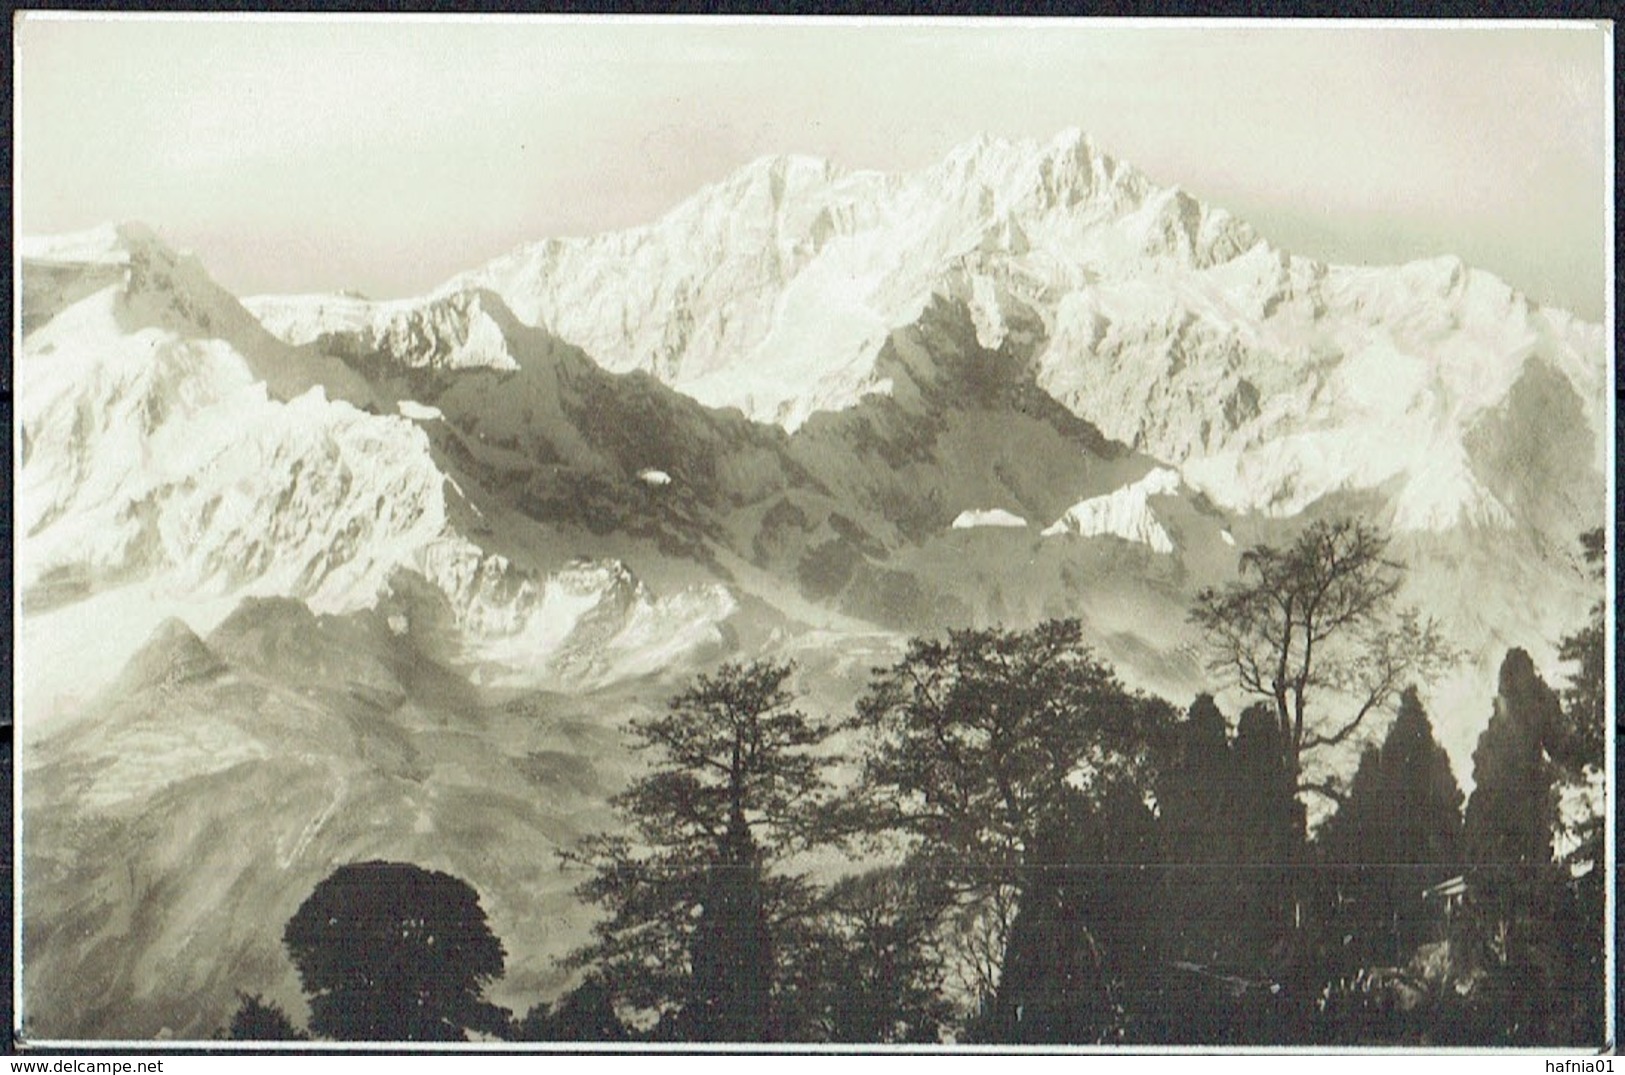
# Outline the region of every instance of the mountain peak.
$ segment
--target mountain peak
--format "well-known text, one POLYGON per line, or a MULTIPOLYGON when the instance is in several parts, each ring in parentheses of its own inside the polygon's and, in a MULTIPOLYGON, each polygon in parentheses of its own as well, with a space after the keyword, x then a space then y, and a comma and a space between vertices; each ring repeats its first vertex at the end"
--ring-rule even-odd
POLYGON ((836 170, 832 162, 825 158, 814 155, 793 154, 766 154, 745 165, 736 175, 783 177, 794 175, 827 179, 832 177, 836 170))
POLYGON ((207 677, 224 670, 224 664, 182 619, 170 617, 161 622, 141 648, 129 659, 112 692, 114 696, 128 696, 144 688, 177 684, 185 681, 207 677))
POLYGON ((121 241, 129 247, 167 247, 154 229, 144 223, 137 221, 126 221, 116 226, 115 231, 121 241))
POLYGON ((1045 159, 1083 170, 1093 169, 1097 160, 1109 171, 1119 163, 1100 149, 1091 136, 1079 127, 1070 127, 1060 132, 1042 147, 1041 156, 1045 159))
POLYGON ((510 371, 519 367, 521 354, 531 349, 520 341, 541 331, 522 323, 497 291, 456 281, 436 293, 421 299, 373 301, 345 296, 263 296, 245 300, 245 305, 273 335, 294 346, 316 343, 326 349, 355 360, 386 354, 391 364, 413 368, 487 368, 510 371))
POLYGON ((999 161, 1003 162, 1049 160, 1087 163, 1102 155, 1093 139, 1081 128, 1075 126, 1064 129, 1046 141, 1029 138, 1012 139, 984 132, 951 148, 945 159, 950 163, 977 161, 999 161))
POLYGON ((1093 139, 1080 127, 1074 125, 1060 131, 1050 141, 1049 148, 1054 151, 1073 153, 1085 151, 1092 155, 1095 151, 1093 139))
POLYGON ((826 189, 840 177, 833 164, 826 159, 807 155, 775 154, 760 157, 748 163, 717 183, 703 189, 673 212, 681 214, 685 209, 707 214, 719 199, 740 211, 748 213, 755 209, 777 214, 786 204, 822 198, 826 189))
MULTIPOLYGON (((1018 348, 1038 371, 1038 387, 1108 436, 1154 455, 1230 510, 1293 513, 1336 489, 1404 489, 1400 524, 1452 525, 1464 515, 1498 521, 1497 497, 1477 491, 1469 466, 1429 466, 1429 445, 1457 443, 1479 413, 1498 404, 1526 355, 1538 349, 1574 382, 1583 399, 1601 380, 1601 337, 1538 313, 1492 277, 1448 256, 1388 268, 1325 266, 1272 249, 1250 225, 1177 185, 1161 186, 1105 151, 1081 128, 1071 127, 1045 140, 981 135, 957 146, 940 162, 910 173, 842 172, 815 156, 760 157, 647 226, 608 235, 537 243, 455 279, 445 290, 490 289, 521 325, 537 325, 614 373, 641 370, 703 404, 796 430, 815 412, 844 410, 899 389, 879 363, 892 333, 915 323, 936 295, 955 294, 970 307, 978 341, 988 349, 1018 348)), ((482 301, 462 322, 508 323, 482 301)))
MULTIPOLYGON (((170 247, 153 229, 139 222, 101 225, 73 233, 21 239, 17 249, 27 266, 23 297, 25 335, 46 324, 62 310, 93 293, 117 288, 120 315, 189 339, 228 339, 252 360, 267 340, 263 329, 231 293, 217 283, 193 254, 170 247)), ((278 382, 278 391, 288 387, 287 379, 262 369, 278 382)))

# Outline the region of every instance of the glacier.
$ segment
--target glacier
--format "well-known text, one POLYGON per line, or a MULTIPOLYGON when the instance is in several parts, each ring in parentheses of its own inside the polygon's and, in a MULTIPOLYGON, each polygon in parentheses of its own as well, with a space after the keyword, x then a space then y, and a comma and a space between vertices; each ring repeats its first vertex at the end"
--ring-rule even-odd
POLYGON ((1001 508, 990 509, 968 509, 958 514, 950 525, 950 529, 968 529, 984 527, 1003 528, 1026 528, 1029 524, 1025 518, 1001 508))
POLYGON ((1172 469, 1159 467, 1152 470, 1139 480, 1104 495, 1086 499, 1074 505, 1040 534, 1045 538, 1072 534, 1089 537, 1106 535, 1149 546, 1158 553, 1172 554, 1175 547, 1171 538, 1150 508, 1149 498, 1153 496, 1169 496, 1179 492, 1180 475, 1172 469))

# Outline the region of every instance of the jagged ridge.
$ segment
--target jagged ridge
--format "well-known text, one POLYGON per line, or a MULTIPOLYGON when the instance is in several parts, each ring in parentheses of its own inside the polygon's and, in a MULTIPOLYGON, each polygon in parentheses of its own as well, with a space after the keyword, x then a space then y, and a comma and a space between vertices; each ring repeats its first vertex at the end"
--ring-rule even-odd
MULTIPOLYGON (((983 347, 1019 344, 1046 391, 1111 437, 1180 469, 1183 480, 1229 510, 1290 516, 1337 492, 1381 490, 1401 531, 1512 525, 1518 507, 1500 502, 1485 457, 1462 448, 1485 415, 1500 404, 1532 358, 1545 362, 1570 382, 1593 436, 1593 465, 1600 474, 1606 446, 1602 331, 1559 311, 1543 310, 1493 277, 1447 257, 1391 268, 1334 267, 1278 251, 1244 223, 1174 187, 1162 187, 1071 130, 1044 144, 980 138, 914 174, 847 173, 811 157, 769 157, 700 192, 649 226, 595 237, 538 242, 452 280, 423 310, 481 287, 500 294, 521 321, 546 328, 612 371, 642 370, 700 401, 797 430, 814 413, 845 409, 897 387, 878 364, 891 330, 916 322, 935 296, 952 295, 968 303, 983 347)), ((337 314, 279 299, 267 319, 295 339, 359 333, 353 306, 325 300, 337 314)))

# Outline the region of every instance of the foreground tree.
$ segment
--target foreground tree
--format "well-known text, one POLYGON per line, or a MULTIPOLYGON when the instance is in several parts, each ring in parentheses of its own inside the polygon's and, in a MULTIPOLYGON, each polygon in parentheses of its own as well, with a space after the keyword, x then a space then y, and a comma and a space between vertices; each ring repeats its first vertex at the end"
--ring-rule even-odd
POLYGON ((628 1040, 629 1034, 617 1016, 608 990, 596 979, 588 978, 551 1005, 539 1004, 530 1009, 511 1031, 511 1040, 531 1042, 561 1041, 576 1042, 618 1042, 628 1040))
MULTIPOLYGON (((1580 886, 1583 899, 1600 909, 1604 896, 1605 809, 1602 788, 1607 729, 1605 601, 1600 597, 1592 606, 1584 626, 1560 640, 1559 657, 1573 666, 1562 694, 1563 720, 1548 744, 1548 754, 1561 767, 1564 790, 1584 798, 1586 806, 1561 819, 1565 826, 1566 862, 1577 876, 1585 877, 1580 886)), ((1597 529, 1583 534, 1581 544, 1591 581, 1601 589, 1605 583, 1606 554, 1603 530, 1597 529)))
POLYGON ((1291 980, 1292 937, 1298 921, 1292 865, 1300 856, 1296 789, 1287 775, 1273 707, 1254 702, 1241 713, 1231 742, 1227 723, 1210 696, 1199 696, 1174 735, 1173 758, 1157 787, 1158 824, 1165 861, 1160 917, 1164 924, 1159 1009, 1167 1015, 1161 1041, 1208 1044, 1283 1044, 1303 1032, 1294 1022, 1297 997, 1281 987, 1291 980))
POLYGON ((1200 592, 1190 617, 1206 634, 1211 650, 1211 667, 1248 693, 1266 700, 1273 707, 1283 764, 1298 793, 1321 792, 1337 797, 1337 787, 1305 770, 1310 754, 1356 740, 1366 731, 1367 722, 1412 681, 1424 681, 1456 659, 1433 622, 1396 605, 1405 569, 1387 555, 1388 537, 1377 528, 1353 519, 1313 523, 1285 550, 1258 544, 1241 555, 1239 581, 1200 592))
POLYGON ((632 723, 638 747, 654 755, 653 767, 612 801, 634 836, 593 836, 565 854, 565 861, 592 870, 577 892, 608 913, 594 928, 594 940, 566 960, 573 967, 590 968, 617 1005, 659 1018, 659 1036, 693 1041, 766 1041, 788 1036, 777 945, 811 910, 811 890, 801 878, 774 872, 779 863, 817 840, 826 785, 822 770, 832 759, 817 752, 831 731, 792 707, 789 664, 725 665, 672 698, 665 714, 632 723))
MULTIPOLYGON (((1603 793, 1607 728, 1606 599, 1599 595, 1582 627, 1561 640, 1559 656, 1573 666, 1562 696, 1565 720, 1559 742, 1548 750, 1563 772, 1559 795, 1567 797, 1574 808, 1560 816, 1566 848, 1562 860, 1572 892, 1578 922, 1569 937, 1571 976, 1581 982, 1597 982, 1604 973, 1606 880, 1609 868, 1606 858, 1606 797, 1603 793)), ((1604 531, 1599 527, 1582 535, 1581 544, 1590 579, 1602 592, 1606 583, 1606 548, 1604 531)), ((1581 1041, 1597 1038, 1601 1023, 1586 1024, 1582 1018, 1577 1032, 1581 1041)), ((1614 714, 1620 740, 1625 742, 1625 718, 1614 714)))
POLYGON ((284 940, 310 1003, 310 1028, 318 1035, 341 1040, 386 1041, 465 1041, 469 1029, 498 1034, 506 1027, 507 1014, 483 999, 484 987, 503 973, 506 952, 489 928, 475 889, 455 877, 409 864, 375 861, 342 866, 318 885, 286 925, 284 940))
POLYGON ((228 1039, 242 1041, 308 1041, 308 1035, 296 1027, 288 1015, 275 1002, 266 1002, 260 994, 251 995, 239 992, 239 1005, 225 1034, 228 1039))
POLYGON ((1568 865, 1555 862, 1559 768, 1551 759, 1552 744, 1565 741, 1564 715, 1559 697, 1536 672, 1528 653, 1514 648, 1502 664, 1494 712, 1473 753, 1475 787, 1467 805, 1464 828, 1474 952, 1485 979, 1475 993, 1481 1043, 1527 1045, 1596 1044, 1602 1035, 1604 988, 1601 961, 1603 934, 1600 902, 1584 899, 1587 888, 1568 865))
MULTIPOLYGON (((1173 718, 1167 704, 1127 690, 1084 644, 1078 621, 1050 621, 1024 633, 994 630, 952 632, 946 641, 915 640, 900 663, 878 673, 858 707, 855 725, 869 736, 856 812, 871 832, 897 834, 954 887, 962 908, 966 939, 1010 938, 1009 928, 1022 901, 1042 887, 1047 863, 1039 853, 1041 830, 1077 807, 1097 808, 1114 789, 1127 788, 1137 800, 1153 785, 1156 750, 1173 718)), ((989 965, 990 951, 962 952, 964 964, 984 970, 977 987, 984 1000, 995 998, 999 967, 989 965)))
POLYGON ((1552 790, 1556 774, 1545 750, 1545 742, 1560 726, 1562 711, 1558 697, 1537 673, 1528 654, 1519 648, 1509 652, 1501 667, 1493 714, 1473 753, 1475 787, 1465 813, 1465 838, 1478 903, 1489 910, 1497 926, 1497 958, 1503 958, 1506 933, 1518 916, 1527 881, 1549 870, 1553 863, 1553 837, 1557 809, 1552 790))
POLYGON ((955 1015, 945 993, 946 972, 938 938, 941 921, 951 904, 952 892, 936 871, 913 862, 896 867, 881 867, 839 880, 820 898, 815 933, 809 939, 814 958, 806 964, 809 1006, 821 1040, 851 1043, 938 1043, 955 1015))
POLYGON ((1043 1044, 1100 1043, 1163 1039, 1168 1015, 1152 992, 1160 931, 1157 921, 1158 836, 1155 819, 1139 794, 1119 784, 1096 802, 1073 788, 1064 793, 1059 809, 1042 824, 1028 856, 1028 874, 1010 936, 987 1036, 994 1041, 1043 1044))
MULTIPOLYGON (((1602 767, 1606 732, 1606 645, 1605 600, 1601 597, 1592 605, 1586 624, 1560 641, 1559 657, 1575 666, 1563 693, 1566 725, 1556 754, 1570 768, 1602 767)), ((1590 578, 1600 588, 1606 583, 1606 549, 1603 530, 1599 528, 1582 535, 1581 545, 1590 578)))
POLYGON ((1433 912, 1424 905, 1422 891, 1462 871, 1462 795, 1444 749, 1438 743, 1416 690, 1410 687, 1402 695, 1397 717, 1381 747, 1367 748, 1352 784, 1349 797, 1320 833, 1319 842, 1335 886, 1330 911, 1330 933, 1339 940, 1332 960, 1337 969, 1348 974, 1361 967, 1404 964, 1419 945, 1433 938, 1433 912))
POLYGON ((1235 808, 1243 786, 1237 778, 1227 723, 1211 695, 1202 694, 1193 703, 1185 720, 1175 727, 1169 763, 1164 767, 1155 793, 1166 864, 1162 892, 1164 951, 1169 959, 1207 968, 1238 968, 1240 964, 1238 914, 1242 867, 1240 845, 1243 835, 1235 808))
POLYGON ((1229 819, 1235 827, 1235 859, 1240 875, 1235 905, 1229 910, 1237 928, 1237 959, 1244 973, 1278 979, 1303 969, 1292 943, 1302 919, 1299 867, 1302 862, 1302 811, 1295 794, 1295 783, 1281 743, 1282 732, 1269 705, 1257 702, 1241 712, 1233 752, 1234 787, 1228 799, 1229 819))

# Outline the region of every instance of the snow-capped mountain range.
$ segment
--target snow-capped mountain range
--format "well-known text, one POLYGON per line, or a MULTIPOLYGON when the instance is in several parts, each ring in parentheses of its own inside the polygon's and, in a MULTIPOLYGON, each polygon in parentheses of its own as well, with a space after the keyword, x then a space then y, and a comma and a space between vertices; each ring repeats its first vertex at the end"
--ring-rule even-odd
POLYGON ((462 494, 432 457, 424 412, 402 402, 399 415, 375 413, 365 381, 329 356, 297 351, 271 337, 191 259, 178 256, 137 225, 23 243, 29 316, 43 322, 26 333, 17 369, 22 452, 17 501, 17 582, 26 606, 24 699, 51 705, 62 679, 79 689, 103 681, 164 616, 185 615, 207 628, 243 596, 296 596, 323 614, 374 608, 407 571, 421 575, 453 612, 468 660, 496 662, 504 679, 581 687, 606 674, 633 674, 670 655, 662 624, 696 647, 719 642, 715 627, 733 610, 732 598, 718 585, 656 598, 619 562, 579 560, 538 573, 474 544, 454 522, 462 494), (70 638, 82 617, 92 617, 105 661, 92 672, 62 661, 46 641, 70 638))
MULTIPOLYGON (((1177 543, 1151 502, 1177 493, 1200 501, 1230 543, 1230 518, 1290 519, 1341 496, 1371 497, 1396 533, 1509 530, 1550 558, 1596 517, 1605 449, 1605 339, 1601 327, 1537 305, 1493 277, 1447 257, 1387 268, 1329 266, 1277 250, 1245 223, 1146 177, 1072 130, 1045 144, 980 139, 914 174, 849 173, 802 156, 761 159, 641 229, 527 245, 418 299, 374 302, 351 295, 256 297, 240 302, 138 224, 24 242, 18 579, 30 609, 69 619, 76 604, 128 629, 109 654, 129 653, 160 616, 208 605, 207 622, 248 594, 296 595, 324 613, 371 607, 409 572, 450 605, 465 658, 510 681, 522 653, 526 681, 564 684, 552 656, 593 609, 592 647, 605 645, 602 618, 668 628, 700 652, 716 649, 743 588, 716 557, 720 548, 794 581, 797 592, 888 627, 929 625, 931 614, 863 609, 853 579, 933 532, 1037 520, 1045 535, 1111 536, 1169 555, 1177 543), (1069 431, 1093 476, 1019 475, 1017 463, 963 480, 939 450, 975 455, 936 428, 996 383, 1023 399, 999 403, 1069 431), (700 570, 661 598, 636 578, 637 562, 544 550, 483 517, 516 508, 514 496, 489 493, 521 472, 531 504, 517 503, 517 526, 642 535, 700 570), (1571 444, 1555 475, 1530 442, 1544 438, 1537 406, 1562 410, 1571 444), (828 500, 790 544, 781 550, 784 520, 806 515, 805 494, 828 500), (625 506, 665 498, 654 522, 633 523, 625 506), (644 428, 605 429, 608 399, 644 428), (930 470, 927 479, 895 484, 904 459, 930 470), (734 459, 745 444, 761 458, 754 470, 734 459), (656 448, 637 433, 677 431, 656 448)), ((625 653, 599 669, 644 667, 625 653)), ((635 631, 627 650, 655 644, 635 631)))
MULTIPOLYGON (((182 934, 151 922, 97 948, 97 996, 36 988, 84 971, 76 937, 102 937, 120 886, 182 885, 195 910, 216 897, 166 864, 214 861, 213 879, 238 876, 243 921, 299 898, 298 885, 223 855, 204 796, 243 786, 273 805, 278 829, 241 833, 242 846, 313 884, 334 858, 402 853, 386 837, 475 881, 534 962, 513 972, 527 989, 547 979, 547 944, 518 910, 544 880, 502 857, 520 847, 533 867, 613 791, 615 722, 656 705, 688 674, 726 656, 795 656, 814 706, 837 707, 913 633, 1075 615, 1126 680, 1181 702, 1208 684, 1187 610, 1195 589, 1231 579, 1248 544, 1287 540, 1306 519, 1353 510, 1388 526, 1411 569, 1408 592, 1480 662, 1515 644, 1545 654, 1597 598, 1577 561, 1577 535, 1604 522, 1608 347, 1603 328, 1537 303, 1451 257, 1389 267, 1327 265, 1276 249, 1244 222, 1147 177, 1072 131, 1044 144, 982 139, 913 174, 850 173, 805 157, 762 159, 640 229, 531 243, 420 298, 373 301, 346 294, 236 298, 139 224, 23 241, 17 415, 18 712, 37 810, 59 818, 31 849, 35 899, 27 905, 37 1030, 110 1037, 213 1030, 238 989, 284 990, 275 940, 208 927, 254 973, 229 985, 201 973, 166 993, 151 967, 186 964, 182 934), (539 786, 569 805, 540 817, 527 797, 539 786), (92 796, 73 782, 106 769, 92 796)), ((1441 737, 1461 768, 1489 705, 1469 691, 1464 708, 1435 711, 1441 737)))
MULTIPOLYGON (((1595 436, 1593 464, 1600 468, 1605 450, 1603 329, 1532 303, 1495 278, 1447 256, 1395 268, 1335 267, 1278 251, 1245 224, 1175 188, 1159 187, 1073 130, 1045 145, 984 139, 959 148, 940 164, 912 174, 847 173, 802 156, 761 159, 645 227, 586 239, 543 241, 453 279, 425 304, 367 303, 328 297, 252 299, 247 305, 276 333, 294 344, 337 335, 398 340, 440 303, 468 304, 468 288, 492 290, 524 322, 545 327, 613 371, 644 370, 696 400, 796 430, 814 412, 849 408, 865 396, 894 389, 875 364, 889 331, 916 320, 934 295, 961 295, 989 349, 1022 332, 1041 387, 1104 433, 1179 469, 1185 481, 1230 511, 1293 515, 1332 491, 1393 486, 1396 529, 1439 530, 1458 524, 1508 526, 1510 509, 1484 484, 1461 445, 1476 420, 1504 399, 1531 361, 1547 363, 1573 386, 1595 436)), ((459 365, 494 363, 483 321, 473 316, 456 347, 433 359, 459 365)))

